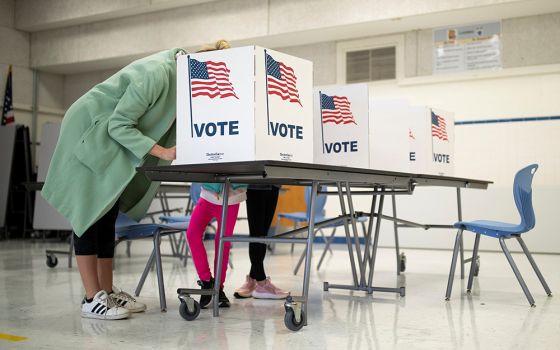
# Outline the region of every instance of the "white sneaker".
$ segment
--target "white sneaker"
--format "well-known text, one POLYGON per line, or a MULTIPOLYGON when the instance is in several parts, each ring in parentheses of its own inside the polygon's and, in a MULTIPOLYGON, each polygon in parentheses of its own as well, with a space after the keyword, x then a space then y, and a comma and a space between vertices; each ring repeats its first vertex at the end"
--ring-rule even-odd
POLYGON ((146 310, 146 304, 141 303, 137 301, 134 297, 113 285, 112 287, 113 291, 109 296, 114 300, 117 305, 128 310, 132 313, 142 312, 146 310))
POLYGON ((104 291, 102 290, 96 294, 91 302, 87 302, 85 299, 82 301, 82 305, 81 316, 85 318, 91 318, 98 319, 111 320, 124 319, 129 317, 130 313, 126 308, 120 307, 116 305, 112 298, 104 291))

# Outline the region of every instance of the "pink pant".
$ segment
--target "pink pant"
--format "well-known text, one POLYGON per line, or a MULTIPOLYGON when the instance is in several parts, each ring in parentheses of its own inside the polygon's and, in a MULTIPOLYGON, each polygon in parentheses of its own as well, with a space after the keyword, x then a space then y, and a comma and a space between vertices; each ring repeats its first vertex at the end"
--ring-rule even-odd
MULTIPOLYGON (((216 218, 218 223, 215 241, 214 270, 215 275, 218 257, 219 241, 219 235, 221 224, 221 218, 222 206, 210 203, 202 198, 200 198, 193 210, 188 229, 186 234, 194 263, 199 278, 204 281, 209 281, 212 277, 205 247, 203 243, 203 235, 207 226, 213 218, 216 218)), ((227 215, 225 233, 226 237, 232 236, 238 214, 239 204, 229 205, 227 215)), ((229 257, 229 253, 231 246, 231 242, 225 242, 224 247, 222 266, 221 288, 224 284, 227 270, 229 257)))

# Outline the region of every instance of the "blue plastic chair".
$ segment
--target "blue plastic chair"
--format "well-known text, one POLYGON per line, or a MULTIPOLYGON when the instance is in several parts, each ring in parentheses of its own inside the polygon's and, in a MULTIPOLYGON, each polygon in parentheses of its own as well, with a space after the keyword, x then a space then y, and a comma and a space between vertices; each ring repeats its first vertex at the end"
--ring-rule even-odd
POLYGON ((156 224, 152 223, 144 224, 131 219, 123 213, 119 213, 115 226, 115 232, 116 240, 115 244, 126 241, 149 238, 153 238, 153 248, 152 252, 140 279, 135 291, 135 296, 139 296, 148 273, 155 263, 158 283, 161 312, 166 311, 166 304, 160 246, 162 236, 176 233, 186 231, 188 227, 188 222, 183 222, 164 224, 156 224))
MULTIPOLYGON (((309 186, 304 189, 304 198, 307 210, 304 212, 278 213, 277 218, 277 227, 280 227, 279 223, 281 219, 285 219, 293 221, 293 229, 296 229, 300 225, 308 223, 310 215, 311 208, 309 207, 311 199, 311 194, 312 188, 309 186)), ((326 244, 317 266, 318 271, 328 250, 332 253, 330 246, 334 237, 337 228, 344 225, 345 219, 341 219, 315 230, 315 234, 320 233, 323 239, 326 244), (327 239, 322 230, 326 228, 333 228, 330 235, 327 239)), ((315 223, 327 220, 324 208, 328 197, 324 194, 320 194, 316 196, 315 223)), ((294 274, 297 274, 307 251, 304 250, 294 270, 294 274)), ((356 220, 361 223, 365 233, 364 221, 368 221, 366 217, 358 217, 356 220)), ((321 186, 320 191, 326 190, 326 186, 321 186)), ((293 253, 294 244, 292 244, 291 250, 293 253)))
POLYGON ((547 284, 538 267, 521 237, 521 234, 529 231, 535 227, 535 216, 532 204, 532 183, 533 177, 538 167, 538 164, 532 164, 518 171, 515 177, 513 187, 513 192, 515 203, 521 218, 521 222, 517 225, 508 223, 484 220, 470 221, 461 221, 454 224, 458 231, 455 243, 446 294, 446 300, 450 299, 458 252, 462 234, 464 230, 473 232, 476 234, 467 289, 467 293, 471 292, 479 244, 480 235, 498 238, 502 249, 507 259, 531 306, 535 307, 535 302, 526 285, 505 243, 505 239, 516 238, 549 297, 552 296, 551 292, 547 284))
MULTIPOLYGON (((202 183, 192 183, 190 189, 190 199, 189 208, 187 209, 187 213, 191 213, 194 207, 200 198, 200 195, 202 187, 202 183)), ((190 215, 184 215, 170 216, 164 215, 159 217, 160 221, 164 223, 185 222, 190 222, 190 215)))

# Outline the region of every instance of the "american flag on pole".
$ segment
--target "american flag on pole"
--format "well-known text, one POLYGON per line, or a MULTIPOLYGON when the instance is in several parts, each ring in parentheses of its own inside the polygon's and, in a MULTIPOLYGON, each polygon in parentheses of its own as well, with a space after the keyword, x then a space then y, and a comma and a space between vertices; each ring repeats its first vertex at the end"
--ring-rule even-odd
POLYGON ((1 125, 4 125, 12 123, 15 121, 14 115, 14 111, 12 99, 12 67, 10 64, 9 69, 8 78, 7 80, 4 99, 2 116, 1 125))
POLYGON ((328 123, 343 124, 347 124, 352 123, 356 124, 354 117, 350 109, 350 103, 347 97, 343 96, 330 96, 321 93, 321 105, 322 123, 324 124, 328 123))
POLYGON ((189 58, 190 62, 190 72, 192 97, 205 96, 212 98, 222 98, 233 97, 238 98, 235 93, 233 86, 229 80, 230 71, 224 62, 217 62, 211 61, 201 62, 195 59, 189 58))
POLYGON ((268 94, 270 95, 274 94, 280 96, 284 100, 289 100, 289 102, 297 103, 301 105, 301 103, 298 90, 296 86, 297 78, 295 74, 294 69, 274 59, 266 52, 266 66, 267 74, 268 94))
POLYGON ((445 119, 435 114, 432 110, 431 113, 431 123, 432 137, 436 137, 440 139, 440 140, 447 141, 448 137, 446 129, 446 124, 445 119))

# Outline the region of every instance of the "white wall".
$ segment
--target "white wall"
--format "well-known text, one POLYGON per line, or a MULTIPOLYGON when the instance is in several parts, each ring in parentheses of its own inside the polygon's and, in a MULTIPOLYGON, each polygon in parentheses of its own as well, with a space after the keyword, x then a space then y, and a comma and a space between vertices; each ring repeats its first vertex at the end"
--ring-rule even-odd
MULTIPOLYGON (((9 64, 13 66, 12 80, 13 86, 12 92, 14 109, 15 123, 32 127, 33 80, 33 71, 30 67, 30 34, 14 28, 14 22, 15 0, 0 0, 0 98, 3 103, 9 64)), ((38 74, 37 82, 38 112, 36 141, 40 141, 41 125, 48 121, 61 121, 64 111, 64 88, 64 77, 61 75, 43 72, 38 74)))

